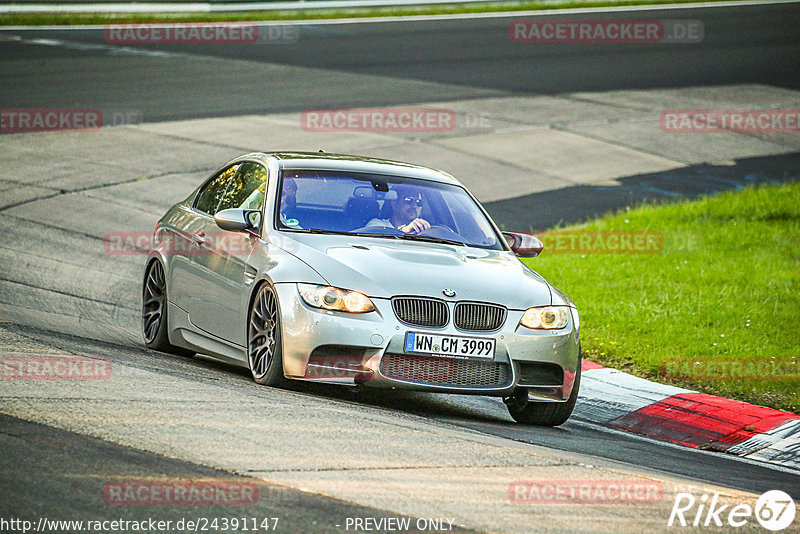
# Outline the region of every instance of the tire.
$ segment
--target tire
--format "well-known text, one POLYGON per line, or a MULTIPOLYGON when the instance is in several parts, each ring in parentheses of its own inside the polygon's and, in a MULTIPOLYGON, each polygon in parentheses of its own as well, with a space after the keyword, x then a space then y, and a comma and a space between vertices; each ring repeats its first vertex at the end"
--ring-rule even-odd
POLYGON ((248 344, 247 348, 248 364, 254 381, 259 384, 274 386, 280 385, 285 382, 282 357, 282 331, 280 321, 279 305, 277 295, 273 287, 266 283, 259 287, 252 302, 248 316, 247 334, 248 344))
POLYGON ((192 356, 194 352, 171 344, 168 337, 169 325, 168 320, 167 291, 163 264, 156 259, 148 265, 143 283, 142 306, 142 331, 145 344, 148 348, 163 352, 184 356, 192 356))
POLYGON ((566 402, 536 402, 527 400, 527 390, 520 388, 520 395, 504 399, 511 417, 517 422, 522 424, 542 426, 559 426, 568 420, 575 406, 580 388, 581 370, 581 363, 579 359, 575 382, 570 396, 566 402))

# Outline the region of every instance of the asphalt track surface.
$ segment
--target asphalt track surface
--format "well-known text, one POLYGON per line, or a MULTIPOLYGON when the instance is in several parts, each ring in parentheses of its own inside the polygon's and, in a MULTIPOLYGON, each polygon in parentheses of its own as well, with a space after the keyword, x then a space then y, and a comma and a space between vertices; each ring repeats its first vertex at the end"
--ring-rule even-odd
MULTIPOLYGON (((308 109, 397 105, 506 94, 540 94, 629 89, 695 87, 757 83, 797 89, 800 85, 800 9, 795 3, 731 8, 711 8, 596 14, 591 19, 652 19, 663 17, 703 21, 704 41, 690 44, 541 44, 534 47, 512 42, 508 37, 509 22, 525 16, 358 24, 301 24, 296 42, 281 44, 136 46, 137 51, 146 50, 253 61, 252 69, 215 64, 212 72, 175 54, 160 58, 108 53, 105 49, 36 46, 6 42, 0 49, 0 59, 7 63, 0 88, 0 100, 4 107, 53 107, 124 108, 139 110, 146 121, 296 111, 308 109), (258 68, 258 62, 309 69, 258 68), (341 74, 366 75, 357 80, 341 74)), ((21 36, 75 41, 93 45, 105 45, 103 31, 8 31, 21 36)), ((582 20, 588 15, 558 16, 551 18, 582 20)))
MULTIPOLYGON (((391 23, 316 25, 301 26, 301 39, 292 46, 231 46, 170 47, 170 51, 196 56, 227 57, 271 64, 275 76, 240 68, 208 70, 175 54, 159 57, 140 54, 109 56, 103 48, 50 46, 0 40, 0 101, 3 107, 54 107, 125 108, 140 110, 147 121, 293 111, 311 108, 394 105, 499 95, 757 83, 800 89, 800 9, 794 4, 768 6, 669 11, 669 17, 704 21, 706 39, 699 45, 518 46, 503 38, 509 17, 391 23), (365 75, 358 87, 340 73, 365 75), (314 68, 284 70, 280 66, 314 68)), ((781 489, 800 499, 800 476, 717 454, 670 446, 573 420, 556 429, 524 428, 511 423, 502 404, 479 397, 440 396, 400 392, 395 395, 304 384, 291 387, 295 392, 323 397, 351 408, 376 407, 397 414, 412 414, 496 436, 678 475, 694 480, 754 492, 781 489)), ((229 474, 4 416, 0 418, 0 463, 3 475, 2 516, 48 515, 92 509, 97 514, 97 478, 77 474, 130 475, 165 474, 176 477, 232 478, 229 474)), ((41 321, 6 322, 5 331, 25 340, 77 354, 99 352, 120 363, 239 388, 257 388, 242 369, 198 358, 186 360, 147 351, 135 342, 110 342, 85 332, 64 333, 41 321)), ((285 496, 248 511, 268 515, 278 512, 293 519, 298 530, 336 530, 330 518, 360 515, 381 516, 383 512, 275 486, 262 485, 264 491, 285 496)), ((103 46, 102 34, 96 31, 38 31, 13 31, 27 39, 45 38, 103 46)), ((763 181, 781 181, 781 169, 797 167, 797 156, 744 163, 768 170, 763 181)), ((585 210, 529 221, 532 228, 579 218, 592 214, 585 210)), ((630 189, 592 208, 596 213, 631 202, 630 189)), ((656 18, 664 12, 628 13, 624 18, 656 18)), ((571 204, 565 193, 552 192, 548 198, 571 204)), ((697 184, 689 178, 675 191, 687 191, 697 184)), ((522 200, 512 198, 503 209, 522 200)))
MULTIPOLYGON (((147 511, 161 521, 171 521, 175 524, 187 517, 228 518, 243 517, 269 518, 268 524, 283 527, 280 519, 290 517, 293 532, 338 532, 336 525, 344 525, 347 517, 397 517, 381 511, 285 487, 267 484, 243 477, 234 477, 229 473, 139 451, 97 439, 10 417, 0 414, 0 447, 4 452, 0 460, 4 475, 3 517, 94 518, 101 520, 142 520, 142 510, 126 506, 105 506, 103 488, 107 480, 138 480, 156 477, 160 479, 213 481, 219 483, 246 482, 257 486, 253 493, 259 497, 254 504, 239 506, 233 513, 227 505, 204 506, 200 514, 191 513, 179 506, 160 506, 155 513, 147 511), (31 477, 31 466, 36 466, 36 477, 31 477), (92 473, 102 473, 105 478, 100 479, 92 473), (25 462, 14 461, 25 457, 25 462), (97 512, 106 509, 106 514, 97 512)), ((454 532, 469 532, 456 527, 454 532)))

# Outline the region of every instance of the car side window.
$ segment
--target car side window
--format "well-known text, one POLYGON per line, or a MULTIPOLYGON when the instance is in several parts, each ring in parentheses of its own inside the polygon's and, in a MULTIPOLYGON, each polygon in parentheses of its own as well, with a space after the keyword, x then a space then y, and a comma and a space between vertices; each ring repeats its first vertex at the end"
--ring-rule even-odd
POLYGON ((218 210, 218 206, 220 202, 225 194, 228 184, 235 175, 237 171, 242 164, 236 164, 220 172, 217 176, 207 183, 199 193, 194 208, 207 214, 214 215, 218 210))
POLYGON ((267 178, 267 170, 262 165, 252 162, 246 162, 241 164, 235 176, 230 180, 218 206, 217 211, 234 208, 251 209, 261 209, 265 197, 267 178))

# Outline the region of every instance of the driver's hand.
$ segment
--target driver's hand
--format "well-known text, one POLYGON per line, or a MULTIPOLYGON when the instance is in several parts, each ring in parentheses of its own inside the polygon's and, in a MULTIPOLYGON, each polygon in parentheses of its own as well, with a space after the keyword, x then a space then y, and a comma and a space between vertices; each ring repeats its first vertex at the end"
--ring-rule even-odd
POLYGON ((399 228, 402 232, 407 233, 413 232, 418 234, 423 232, 431 228, 430 223, 423 219, 418 218, 405 225, 399 228))

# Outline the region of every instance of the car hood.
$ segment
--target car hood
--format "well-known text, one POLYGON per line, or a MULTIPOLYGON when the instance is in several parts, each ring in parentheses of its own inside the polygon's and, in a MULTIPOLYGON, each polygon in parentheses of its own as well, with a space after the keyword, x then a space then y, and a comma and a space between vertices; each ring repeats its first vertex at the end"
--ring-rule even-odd
POLYGON ((386 298, 401 295, 418 295, 443 298, 443 289, 455 290, 454 300, 471 300, 499 303, 513 310, 551 304, 550 286, 542 277, 524 265, 510 252, 423 242, 402 241, 398 240, 298 233, 282 243, 285 248, 315 269, 330 285, 361 292, 371 297, 386 298))

